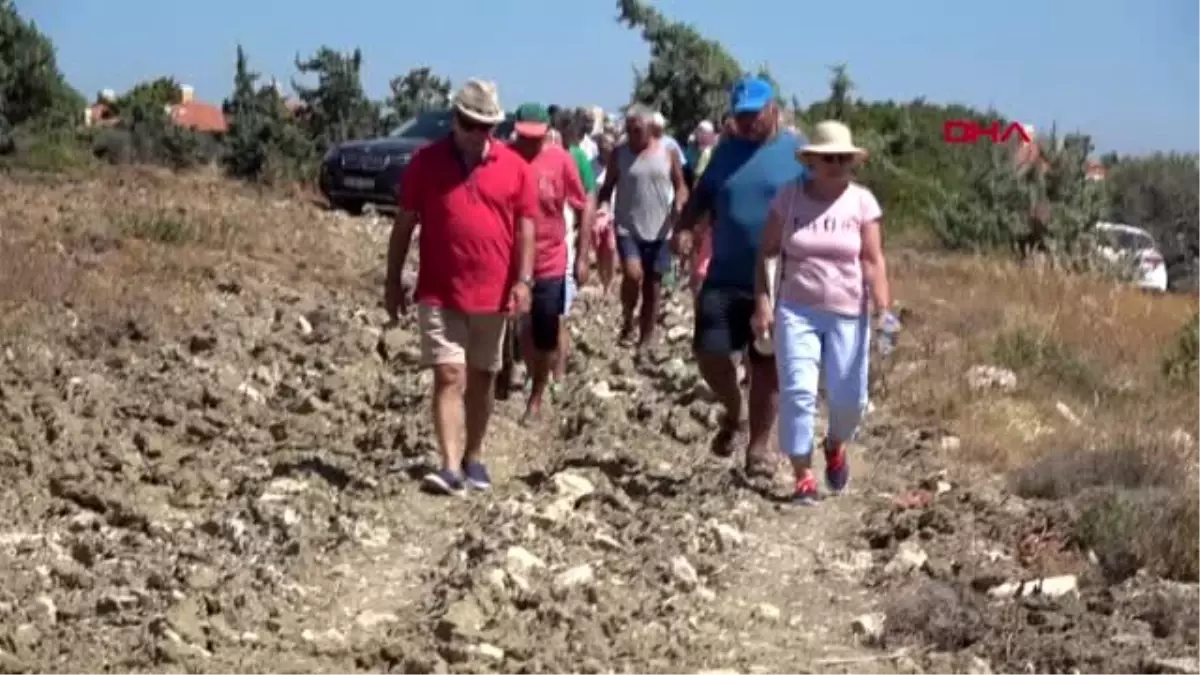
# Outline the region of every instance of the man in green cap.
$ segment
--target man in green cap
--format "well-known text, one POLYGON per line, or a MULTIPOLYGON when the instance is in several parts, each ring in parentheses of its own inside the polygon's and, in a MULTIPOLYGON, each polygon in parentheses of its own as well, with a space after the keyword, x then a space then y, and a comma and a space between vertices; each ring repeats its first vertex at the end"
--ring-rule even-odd
POLYGON ((522 347, 531 378, 531 385, 526 412, 526 420, 536 417, 541 411, 545 392, 559 356, 563 314, 567 305, 569 276, 573 273, 576 284, 582 286, 587 280, 593 213, 592 201, 583 186, 575 161, 563 147, 547 142, 551 118, 545 106, 527 102, 516 111, 514 150, 530 164, 537 187, 539 208, 535 216, 535 256, 530 315, 522 330, 522 347), (572 211, 579 226, 577 253, 572 270, 568 269, 568 230, 565 215, 567 208, 572 211))

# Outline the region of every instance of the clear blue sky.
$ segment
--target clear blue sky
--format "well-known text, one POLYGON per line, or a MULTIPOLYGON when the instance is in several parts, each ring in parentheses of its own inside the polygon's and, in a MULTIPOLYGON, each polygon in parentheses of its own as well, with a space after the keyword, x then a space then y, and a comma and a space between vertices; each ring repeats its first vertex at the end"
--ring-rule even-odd
MULTIPOLYGON (((826 0, 661 0, 654 3, 667 14, 690 22, 721 42, 744 64, 768 63, 789 95, 794 93, 806 104, 827 94, 827 65, 845 61, 863 97, 965 102, 982 107, 993 105, 1011 117, 1047 130, 1051 123, 1092 133, 1101 151, 1142 152, 1161 149, 1198 150, 1200 131, 1200 4, 1195 0, 1013 0, 981 4, 947 0, 826 0)), ((424 64, 456 81, 477 75, 497 80, 506 108, 528 99, 569 104, 600 104, 610 109, 627 100, 634 65, 644 64, 649 52, 636 33, 616 24, 614 0, 214 0, 181 3, 170 0, 17 0, 17 6, 57 43, 60 65, 72 83, 89 95, 107 86, 120 91, 143 79, 169 74, 196 88, 197 97, 218 103, 231 88, 236 44, 244 43, 255 69, 286 82, 293 76, 292 59, 325 43, 340 49, 363 48, 367 93, 381 97, 390 77, 424 64)))

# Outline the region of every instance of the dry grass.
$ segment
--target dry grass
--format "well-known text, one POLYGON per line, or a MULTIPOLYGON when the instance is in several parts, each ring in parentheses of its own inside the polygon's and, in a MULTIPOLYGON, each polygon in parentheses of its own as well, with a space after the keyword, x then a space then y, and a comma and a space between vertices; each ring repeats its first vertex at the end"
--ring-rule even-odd
POLYGON ((1159 537, 1126 537, 1121 554, 1175 577, 1194 578, 1198 575, 1197 490, 1198 449, 1195 440, 1200 400, 1194 378, 1194 330, 1197 308, 1196 295, 1148 295, 1104 279, 1062 274, 1051 269, 970 257, 949 257, 901 251, 892 262, 897 297, 909 313, 906 336, 884 385, 889 402, 900 411, 923 418, 961 437, 960 456, 1012 473, 1014 490, 1036 498, 1077 498, 1085 509, 1077 534, 1102 557, 1121 537, 1099 537, 1098 532, 1158 532, 1159 537), (977 364, 1007 368, 1016 374, 1017 386, 1011 391, 972 392, 964 375, 977 364))
POLYGON ((1198 390, 1191 387, 1171 388, 1163 373, 1163 361, 1177 345, 1180 328, 1195 320, 1197 297, 1180 295, 1155 296, 1120 287, 1107 281, 972 257, 947 257, 901 252, 892 263, 896 296, 907 312, 906 332, 896 368, 888 377, 889 400, 907 412, 932 417, 953 426, 969 452, 1009 467, 1022 465, 1049 445, 1082 430, 1088 435, 1130 431, 1143 426, 1161 432, 1180 428, 1191 433, 1197 429, 1198 390), (977 363, 1005 367, 1017 374, 1017 388, 1009 393, 971 393, 964 374, 977 363), (1078 428, 1056 409, 1061 400, 1082 423, 1078 428))
POLYGON ((362 287, 377 272, 371 250, 365 251, 361 224, 316 209, 303 195, 266 194, 222 180, 217 174, 202 172, 180 175, 157 169, 127 168, 102 171, 92 176, 0 173, 0 200, 7 206, 0 216, 0 333, 6 337, 51 338, 101 334, 132 322, 160 327, 182 326, 212 306, 204 301, 204 283, 216 278, 237 278, 245 271, 284 283, 295 280, 318 281, 349 288, 362 287))

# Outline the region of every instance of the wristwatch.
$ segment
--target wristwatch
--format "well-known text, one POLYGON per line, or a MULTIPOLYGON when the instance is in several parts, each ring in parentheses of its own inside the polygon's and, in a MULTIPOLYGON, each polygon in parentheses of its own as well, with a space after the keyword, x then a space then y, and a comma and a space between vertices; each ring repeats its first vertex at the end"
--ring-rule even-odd
POLYGON ((519 283, 520 283, 531 289, 534 284, 534 279, 531 277, 522 277, 519 279, 519 283))

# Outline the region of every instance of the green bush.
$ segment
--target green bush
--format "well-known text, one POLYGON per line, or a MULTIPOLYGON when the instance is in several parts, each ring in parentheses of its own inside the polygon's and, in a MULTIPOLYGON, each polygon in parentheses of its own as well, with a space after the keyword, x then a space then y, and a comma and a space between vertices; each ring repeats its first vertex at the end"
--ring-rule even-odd
POLYGON ((1171 288, 1194 291, 1200 272, 1200 214, 1200 156, 1158 153, 1147 157, 1109 159, 1113 162, 1106 182, 1112 196, 1110 219, 1144 228, 1152 234, 1164 256, 1171 288))
POLYGON ((38 132, 20 128, 11 135, 12 152, 0 156, 0 167, 41 172, 64 172, 93 168, 95 164, 86 137, 70 130, 54 130, 38 132))
POLYGON ((1164 376, 1173 384, 1194 389, 1200 381, 1200 313, 1191 317, 1187 323, 1180 328, 1175 341, 1169 348, 1163 360, 1162 368, 1164 376))

